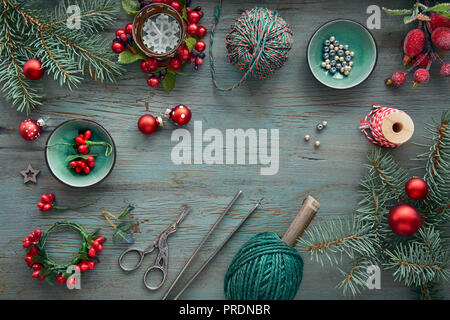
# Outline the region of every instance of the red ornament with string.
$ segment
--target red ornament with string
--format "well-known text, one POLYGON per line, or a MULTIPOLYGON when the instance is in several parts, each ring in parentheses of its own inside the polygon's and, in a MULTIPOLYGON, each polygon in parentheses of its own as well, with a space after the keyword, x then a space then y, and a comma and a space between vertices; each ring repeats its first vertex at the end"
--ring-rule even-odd
POLYGON ((158 127, 163 125, 161 117, 155 117, 149 114, 140 117, 138 121, 138 129, 144 134, 148 135, 154 133, 157 129, 158 127))
POLYGON ((19 128, 19 132, 23 139, 30 141, 37 139, 40 135, 41 134, 41 130, 45 122, 41 119, 37 120, 27 119, 20 124, 19 128))
POLYGON ((42 68, 42 64, 39 60, 35 59, 29 59, 25 64, 23 68, 23 73, 26 78, 30 80, 38 80, 44 76, 45 70, 46 69, 42 68))
POLYGON ((421 225, 421 217, 419 212, 413 205, 405 204, 399 204, 393 207, 390 211, 388 217, 388 223, 392 231, 398 235, 403 236, 410 236, 416 233, 419 229, 421 225))
POLYGON ((426 182, 422 179, 417 177, 412 177, 405 185, 405 191, 409 198, 416 200, 420 200, 424 198, 425 198, 428 193, 428 186, 426 182))
POLYGON ((175 124, 183 126, 189 123, 191 119, 192 115, 192 114, 190 110, 187 106, 181 104, 171 109, 167 109, 165 113, 165 117, 168 118, 172 119, 172 120, 175 124))

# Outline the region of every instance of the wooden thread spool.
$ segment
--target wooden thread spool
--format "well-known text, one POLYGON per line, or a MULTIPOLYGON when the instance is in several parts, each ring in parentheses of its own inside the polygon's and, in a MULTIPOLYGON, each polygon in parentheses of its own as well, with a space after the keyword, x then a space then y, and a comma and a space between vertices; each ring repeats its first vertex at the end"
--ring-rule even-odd
POLYGON ((377 145, 386 147, 395 148, 407 142, 412 136, 414 132, 414 124, 411 118, 404 112, 400 110, 392 108, 384 107, 374 104, 373 109, 365 118, 366 119, 360 121, 360 128, 369 140, 377 145))

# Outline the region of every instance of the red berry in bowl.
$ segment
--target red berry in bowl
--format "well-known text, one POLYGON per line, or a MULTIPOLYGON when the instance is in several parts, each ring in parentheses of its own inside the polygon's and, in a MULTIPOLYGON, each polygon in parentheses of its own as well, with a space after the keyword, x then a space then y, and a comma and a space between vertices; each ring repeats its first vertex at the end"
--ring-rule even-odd
POLYGON ((169 63, 170 67, 175 70, 179 70, 181 68, 182 64, 181 60, 178 58, 172 58, 169 63))
POLYGON ((89 140, 92 134, 91 130, 86 130, 83 136, 84 138, 84 140, 89 140))
POLYGON ((192 36, 196 36, 198 31, 198 25, 194 23, 192 23, 188 25, 187 29, 187 33, 192 36))
POLYGON ((207 33, 207 29, 203 26, 199 26, 198 28, 197 35, 198 37, 203 38, 207 33))
POLYGON ((131 35, 133 30, 133 23, 130 23, 126 25, 125 30, 126 33, 131 35))
POLYGON ((414 74, 414 87, 421 83, 425 83, 428 82, 429 78, 429 74, 428 70, 421 68, 422 69, 417 69, 414 74))
POLYGON ((450 28, 442 27, 440 27, 435 29, 432 33, 431 38, 434 45, 439 48, 445 50, 450 50, 450 28))
POLYGON ((445 77, 446 77, 450 76, 450 63, 443 63, 441 66, 440 70, 440 74, 445 77))
POLYGON ((155 88, 159 85, 159 79, 155 77, 150 77, 147 81, 147 83, 150 87, 155 88))

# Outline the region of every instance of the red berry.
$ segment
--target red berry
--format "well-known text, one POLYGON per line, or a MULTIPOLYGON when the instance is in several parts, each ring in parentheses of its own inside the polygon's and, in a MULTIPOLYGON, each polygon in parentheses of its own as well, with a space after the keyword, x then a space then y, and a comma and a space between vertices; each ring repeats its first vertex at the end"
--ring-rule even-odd
POLYGON ((106 239, 102 236, 100 236, 95 240, 99 242, 99 243, 103 243, 105 240, 106 239))
POLYGON ((450 50, 450 28, 444 27, 440 27, 435 29, 432 33, 431 38, 434 45, 439 48, 445 50, 450 50))
POLYGON ((37 270, 33 272, 32 275, 33 278, 38 278, 39 276, 40 270, 37 270))
POLYGON ((94 157, 93 156, 89 156, 87 159, 88 162, 93 162, 94 161, 94 157))
POLYGON ((192 36, 196 36, 198 31, 198 25, 194 23, 192 23, 187 26, 187 33, 192 36))
POLYGON ((431 25, 431 29, 434 30, 437 28, 441 27, 445 27, 450 28, 450 19, 448 19, 434 12, 431 12, 429 16, 430 16, 431 19, 430 23, 431 25))
POLYGON ((150 71, 146 62, 147 61, 142 61, 140 65, 142 72, 147 73, 151 72, 150 71))
POLYGON ((32 256, 38 256, 39 252, 39 250, 36 246, 32 246, 28 252, 27 255, 32 256))
POLYGON ((33 243, 36 241, 35 237, 35 233, 33 230, 28 236, 28 240, 33 243))
POLYGON ((425 46, 425 36, 424 32, 420 29, 414 29, 410 31, 409 31, 404 40, 403 49, 404 49, 404 53, 411 58, 415 57, 416 56, 420 53, 421 53, 425 46))
POLYGON ((71 167, 75 168, 77 166, 77 162, 75 161, 71 161, 70 164, 71 167))
POLYGON ((180 60, 185 61, 189 59, 190 53, 188 49, 186 48, 182 48, 178 50, 178 56, 180 60))
POLYGON ((133 27, 133 23, 130 23, 126 25, 125 30, 126 33, 131 35, 132 33, 133 27))
POLYGON ((83 136, 84 138, 84 140, 88 140, 90 139, 92 134, 91 130, 86 130, 83 136))
POLYGON ((78 146, 78 149, 77 147, 78 152, 83 153, 88 149, 87 145, 83 144, 83 145, 78 146))
POLYGON ((188 15, 188 19, 189 23, 193 24, 197 24, 200 21, 201 17, 201 16, 198 11, 191 11, 188 15))
POLYGON ((198 37, 203 38, 207 33, 207 29, 203 26, 199 26, 198 28, 197 35, 198 37))
POLYGON ((104 247, 100 244, 98 244, 96 248, 95 247, 96 252, 102 252, 103 248, 104 247))
POLYGON ((78 167, 75 168, 75 172, 78 173, 80 173, 82 170, 82 168, 78 166, 78 167))
POLYGON ((37 240, 39 240, 42 234, 42 231, 40 229, 36 229, 38 230, 35 230, 35 233, 37 237, 37 240))
POLYGON ((49 199, 48 195, 44 194, 42 195, 41 196, 41 201, 44 203, 50 203, 52 202, 50 198, 49 199))
POLYGON ((84 261, 79 264, 79 266, 82 273, 83 271, 83 273, 89 270, 89 269, 88 265, 86 261, 84 261))
POLYGON ((188 14, 194 10, 190 7, 188 7, 187 6, 186 11, 188 14))
POLYGON ((450 76, 450 63, 443 63, 441 66, 440 70, 440 74, 445 77, 446 77, 450 76))
POLYGON ((428 70, 421 68, 422 69, 417 69, 414 74, 414 86, 416 86, 421 83, 425 83, 428 82, 429 78, 429 74, 428 70))
POLYGON ((94 240, 91 245, 91 246, 95 248, 96 251, 97 249, 97 247, 101 244, 96 240, 94 240))
POLYGON ((197 50, 199 52, 203 52, 205 50, 206 46, 205 42, 201 41, 197 41, 195 45, 195 50, 197 50))
POLYGON ((95 267, 95 262, 90 260, 91 261, 87 261, 87 263, 89 270, 93 270, 95 267))
POLYGON ((88 252, 88 255, 93 258, 95 258, 97 255, 96 250, 92 247, 91 247, 88 252))
POLYGON ((180 59, 178 58, 172 58, 169 63, 170 67, 175 70, 179 70, 182 66, 182 63, 180 59))
POLYGON ((116 34, 115 32, 116 37, 120 37, 120 35, 124 34, 127 32, 123 29, 120 29, 116 30, 116 34))
POLYGON ((159 85, 159 79, 155 77, 150 77, 147 81, 147 83, 150 87, 155 88, 159 85))
POLYGON ((115 41, 112 45, 112 51, 115 53, 119 54, 125 50, 125 46, 119 41, 115 41))
POLYGON ((171 2, 170 3, 170 4, 174 9, 180 13, 182 12, 182 8, 183 8, 180 2, 175 0, 171 2))
POLYGON ((90 172, 90 168, 91 167, 87 166, 83 168, 83 172, 86 174, 89 174, 90 172))
POLYGON ((423 68, 427 67, 427 66, 429 62, 429 58, 428 54, 424 53, 420 53, 412 62, 414 65, 416 62, 420 62, 416 65, 419 67, 423 68))
POLYGON ((63 278, 61 274, 59 274, 56 276, 56 280, 59 284, 63 284, 66 283, 67 279, 68 278, 63 278))
POLYGON ((198 56, 195 60, 195 64, 198 66, 201 66, 203 63, 203 59, 202 59, 199 57, 198 56))
POLYGON ((42 281, 45 280, 46 277, 44 276, 40 277, 42 276, 38 275, 38 280, 42 281))
POLYGON ((37 206, 39 209, 43 209, 43 208, 45 204, 43 202, 39 202, 38 201, 37 206))
POLYGON ((125 34, 121 34, 119 37, 120 41, 122 41, 122 43, 126 45, 126 43, 127 45, 129 40, 127 34, 123 33, 125 34))
POLYGON ((43 267, 41 264, 37 263, 36 263, 32 265, 32 269, 35 271, 41 270, 43 267))
POLYGON ((45 204, 41 211, 47 211, 51 210, 52 206, 53 205, 46 203, 48 204, 45 204))
POLYGON ((49 193, 51 194, 48 194, 48 196, 52 203, 55 199, 55 195, 53 193, 49 193))
POLYGON ((196 58, 194 56, 190 56, 189 61, 189 63, 194 63, 196 58))
POLYGON ((150 73, 151 72, 152 72, 158 68, 158 63, 156 59, 150 58, 146 60, 147 67, 150 73))
POLYGON ((387 85, 393 84, 398 87, 402 86, 406 81, 406 74, 403 72, 398 71, 393 74, 391 78, 385 80, 387 85))
POLYGON ((95 167, 95 162, 92 161, 88 163, 88 166, 91 168, 95 167))
POLYGON ((31 244, 29 240, 27 239, 29 238, 24 238, 23 241, 23 248, 29 248, 31 244))

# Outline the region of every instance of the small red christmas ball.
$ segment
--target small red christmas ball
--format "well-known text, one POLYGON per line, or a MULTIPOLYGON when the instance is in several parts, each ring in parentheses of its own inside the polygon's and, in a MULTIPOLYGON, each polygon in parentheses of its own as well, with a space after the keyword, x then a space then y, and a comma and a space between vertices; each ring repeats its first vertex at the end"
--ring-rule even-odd
POLYGON ((182 12, 182 8, 183 8, 180 2, 175 0, 171 2, 170 1, 170 6, 171 6, 177 11, 181 13, 182 12))
POLYGON ((117 29, 115 33, 116 36, 119 37, 123 34, 124 34, 127 32, 123 29, 117 29))
POLYGON ((37 139, 40 136, 41 132, 41 124, 37 121, 31 119, 27 119, 22 122, 19 127, 19 132, 23 139, 30 141, 37 139))
POLYGON ((167 111, 168 116, 172 119, 175 124, 181 125, 185 125, 189 123, 191 119, 192 115, 191 111, 190 110, 187 106, 183 105, 178 105, 172 109, 167 111))
POLYGON ((158 126, 162 126, 162 121, 160 117, 155 118, 154 116, 148 114, 140 117, 138 121, 138 129, 143 133, 148 135, 151 134, 157 130, 158 126))
POLYGON ((422 179, 417 177, 412 177, 405 185, 405 191, 406 193, 411 199, 418 200, 425 198, 428 193, 428 186, 426 182, 422 179))
POLYGON ((207 33, 207 29, 203 26, 199 26, 198 28, 197 35, 198 37, 203 38, 207 33))
POLYGON ((411 205, 407 204, 400 204, 393 207, 390 211, 388 217, 388 223, 392 231, 397 234, 401 236, 410 236, 416 233, 420 227, 421 223, 421 218, 420 214, 416 208, 411 205))
POLYGON ((199 52, 203 52, 205 50, 206 46, 205 42, 201 41, 197 41, 195 45, 195 50, 197 50, 199 52))
POLYGON ((126 33, 131 35, 133 30, 133 23, 130 23, 126 25, 125 30, 126 33))
POLYGON ((45 72, 45 68, 42 68, 42 64, 39 60, 35 59, 29 59, 25 64, 23 68, 23 73, 25 77, 31 80, 39 80, 43 76, 45 72))
POLYGON ((119 41, 115 41, 112 45, 112 51, 115 53, 119 54, 125 50, 125 46, 119 41))
POLYGON ((192 23, 187 26, 187 33, 192 36, 196 36, 198 31, 198 25, 194 23, 192 23))
POLYGON ((179 70, 182 66, 182 63, 180 59, 178 58, 172 58, 169 63, 170 67, 175 70, 179 70))
POLYGON ((200 21, 201 17, 201 15, 196 11, 191 11, 188 15, 188 21, 192 24, 196 24, 200 21))
POLYGON ((155 88, 159 85, 159 79, 155 77, 150 77, 149 79, 148 77, 147 83, 150 87, 155 88))

